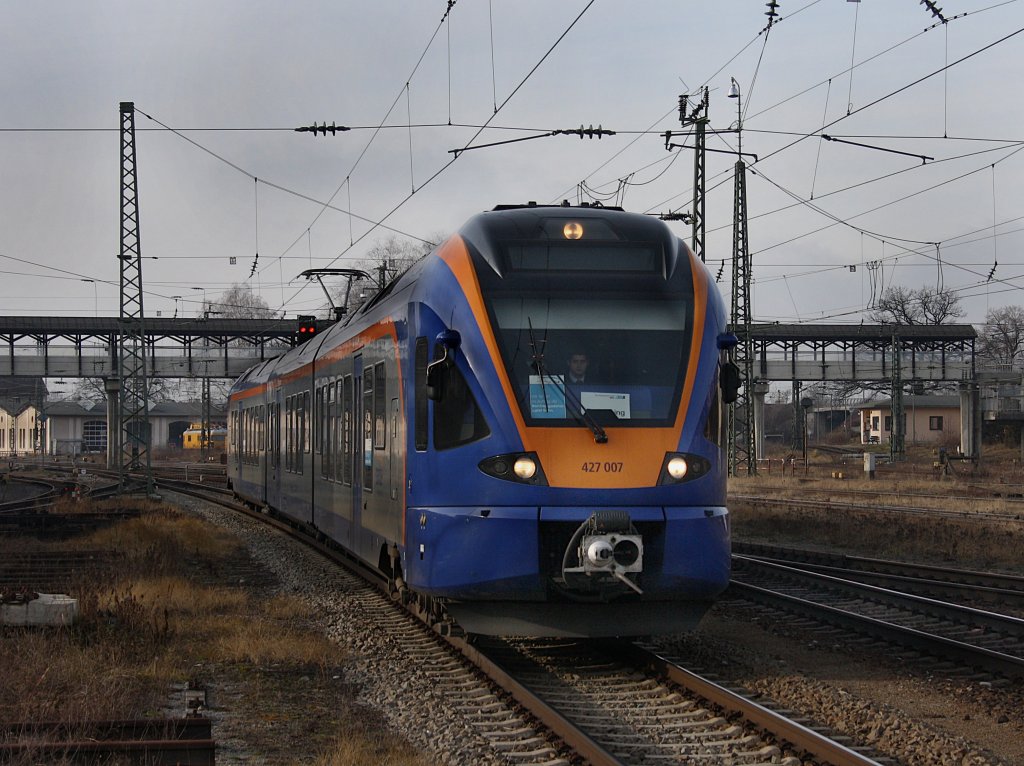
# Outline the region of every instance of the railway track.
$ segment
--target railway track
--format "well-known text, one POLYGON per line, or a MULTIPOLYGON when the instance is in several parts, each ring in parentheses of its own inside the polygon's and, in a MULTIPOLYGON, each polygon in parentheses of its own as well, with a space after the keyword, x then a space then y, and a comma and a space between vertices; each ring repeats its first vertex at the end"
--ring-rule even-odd
POLYGON ((950 600, 969 606, 992 605, 1014 616, 1024 617, 1024 576, 1005 574, 841 554, 834 554, 811 550, 733 541, 733 552, 759 560, 797 567, 802 569, 909 593, 950 600))
MULTIPOLYGON (((925 501, 931 500, 943 504, 958 504, 977 503, 989 500, 998 500, 1011 509, 1015 506, 1024 508, 1024 495, 1018 485, 999 485, 990 486, 972 485, 962 485, 955 488, 959 490, 974 490, 964 494, 952 494, 948 492, 929 492, 900 488, 897 495, 902 499, 911 499, 925 501)), ((838 496, 876 499, 893 497, 895 488, 873 489, 847 486, 827 479, 809 479, 801 481, 798 492, 801 496, 827 495, 830 499, 838 496)), ((779 487, 780 491, 785 492, 785 487, 779 487)), ((1015 508, 1008 513, 1017 513, 1015 508)))
POLYGON ((951 519, 978 519, 995 520, 1016 523, 1024 522, 1024 508, 1001 511, 962 511, 916 506, 884 504, 868 506, 862 503, 821 500, 771 497, 763 495, 737 494, 730 494, 728 499, 730 504, 740 502, 758 506, 769 506, 779 508, 796 508, 819 511, 826 513, 868 511, 892 514, 901 514, 951 519))
POLYGON ((151 719, 120 721, 92 721, 72 725, 65 722, 38 722, 0 723, 0 763, 37 763, 96 764, 109 763, 142 764, 149 766, 176 766, 183 763, 192 766, 213 766, 215 762, 215 744, 211 736, 211 720, 205 717, 189 716, 181 719, 151 719))
POLYGON ((945 658, 964 668, 981 670, 1010 678, 1024 678, 1024 619, 885 588, 810 570, 798 564, 782 564, 738 554, 734 556, 734 574, 727 595, 767 605, 774 609, 808 617, 816 621, 837 626, 853 635, 865 635, 896 643, 931 656, 945 658))
POLYGON ((383 581, 365 578, 365 571, 341 552, 295 530, 291 524, 227 500, 222 493, 160 481, 163 490, 184 492, 268 523, 349 569, 352 587, 360 589, 359 604, 409 655, 410 663, 430 675, 432 688, 465 716, 473 732, 509 763, 565 764, 580 762, 612 766, 630 763, 688 763, 699 756, 709 763, 768 764, 832 763, 836 766, 864 766, 878 761, 750 699, 716 685, 643 646, 611 642, 471 640, 438 624, 433 628, 416 618, 383 589, 383 581))

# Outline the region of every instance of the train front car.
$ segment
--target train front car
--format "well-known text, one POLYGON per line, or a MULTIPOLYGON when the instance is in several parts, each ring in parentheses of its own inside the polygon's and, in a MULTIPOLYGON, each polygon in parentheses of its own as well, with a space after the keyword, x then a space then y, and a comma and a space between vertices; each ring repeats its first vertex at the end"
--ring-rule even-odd
POLYGON ((469 632, 484 634, 571 636, 642 635, 692 629, 729 580, 730 550, 719 382, 720 348, 726 340, 723 303, 705 268, 660 220, 603 208, 530 206, 501 208, 477 216, 440 248, 414 299, 415 361, 408 474, 404 574, 413 591, 443 600, 449 613, 469 632))

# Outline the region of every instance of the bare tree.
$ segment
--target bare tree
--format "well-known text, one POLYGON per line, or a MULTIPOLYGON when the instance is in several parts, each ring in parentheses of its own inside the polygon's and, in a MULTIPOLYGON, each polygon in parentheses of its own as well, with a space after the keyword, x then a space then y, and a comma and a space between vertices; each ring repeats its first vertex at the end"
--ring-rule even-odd
MULTIPOLYGON (((64 398, 74 401, 105 401, 107 396, 103 378, 97 377, 79 378, 74 382, 70 391, 64 398)), ((146 381, 147 391, 147 397, 150 402, 173 401, 177 391, 168 379, 149 376, 146 381)))
MULTIPOLYGON (((378 291, 426 255, 440 242, 447 238, 446 235, 437 234, 431 237, 433 242, 403 240, 394 235, 378 240, 368 250, 365 257, 354 264, 354 267, 367 272, 371 277, 365 280, 357 279, 352 282, 348 300, 348 309, 353 311, 375 295, 378 291)), ((345 285, 335 289, 334 294, 338 305, 345 300, 345 285)))
POLYGON ((937 325, 951 322, 964 316, 966 312, 960 305, 958 296, 951 290, 923 287, 916 289, 895 286, 886 289, 869 315, 874 322, 907 325, 937 325))
POLYGON ((980 334, 978 354, 986 362, 998 364, 1012 365, 1024 360, 1024 308, 1012 305, 989 310, 986 316, 985 324, 980 334))
POLYGON ((276 318, 276 312, 270 309, 266 301, 260 296, 254 293, 249 284, 234 283, 229 289, 223 292, 217 300, 208 302, 204 309, 212 314, 218 314, 226 318, 243 319, 269 319, 276 318))

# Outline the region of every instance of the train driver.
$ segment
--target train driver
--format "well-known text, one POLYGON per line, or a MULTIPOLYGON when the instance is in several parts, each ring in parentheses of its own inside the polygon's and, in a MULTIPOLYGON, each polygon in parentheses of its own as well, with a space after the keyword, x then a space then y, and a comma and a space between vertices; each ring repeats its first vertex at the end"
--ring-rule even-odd
POLYGON ((569 355, 567 363, 568 373, 566 377, 566 383, 578 385, 586 382, 587 370, 589 361, 586 353, 578 351, 569 355))

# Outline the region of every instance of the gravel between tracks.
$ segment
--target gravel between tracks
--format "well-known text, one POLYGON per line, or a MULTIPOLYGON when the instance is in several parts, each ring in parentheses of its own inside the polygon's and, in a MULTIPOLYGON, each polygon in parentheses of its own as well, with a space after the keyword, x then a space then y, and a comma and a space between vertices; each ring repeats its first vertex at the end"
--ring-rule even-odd
POLYGON ((738 602, 726 601, 718 603, 695 634, 661 642, 717 676, 721 682, 746 687, 835 731, 875 747, 878 751, 906 766, 1008 766, 1024 763, 1024 690, 1019 683, 1006 688, 991 688, 989 682, 948 677, 928 669, 930 665, 905 661, 897 648, 852 648, 815 631, 789 624, 787 617, 739 606, 738 602))
MULTIPOLYGON (((275 574, 278 584, 265 586, 284 596, 304 599, 318 612, 320 625, 328 637, 348 650, 343 682, 357 688, 356 702, 382 715, 389 726, 439 763, 460 766, 464 764, 507 764, 506 760, 493 752, 486 741, 471 729, 464 716, 439 695, 430 679, 395 640, 382 630, 372 615, 372 601, 384 597, 363 592, 354 593, 348 577, 316 553, 254 521, 197 500, 176 495, 171 498, 179 506, 196 512, 213 523, 230 529, 247 541, 253 561, 275 574)), ((214 737, 218 743, 217 763, 221 766, 262 762, 268 753, 251 750, 247 729, 260 723, 240 714, 230 700, 230 690, 212 690, 214 737)), ((320 693, 337 694, 310 682, 309 677, 296 677, 292 682, 304 691, 283 702, 313 709, 324 707, 313 703, 309 696, 320 693)), ((304 715, 290 716, 275 710, 279 719, 295 718, 296 729, 289 738, 290 758, 297 762, 308 762, 301 752, 301 725, 304 715)))
MULTIPOLYGON (((900 661, 893 650, 889 661, 880 661, 878 650, 843 650, 821 635, 787 626, 785 618, 772 618, 726 601, 715 608, 696 634, 671 640, 672 648, 717 675, 724 682, 743 685, 840 732, 871 744, 898 763, 910 766, 999 766, 1024 763, 1024 691, 1021 684, 991 689, 982 682, 948 678, 900 661)), ((437 764, 506 764, 471 727, 462 714, 437 693, 428 677, 395 640, 379 629, 364 595, 355 595, 345 576, 314 553, 254 522, 196 500, 178 499, 179 503, 246 538, 253 560, 276 575, 276 592, 309 601, 320 615, 321 629, 350 652, 342 681, 358 689, 357 702, 381 715, 388 726, 428 754, 437 764)), ((229 703, 214 706, 215 736, 219 741, 218 764, 242 764, 261 760, 267 753, 253 752, 245 731, 247 725, 229 703)), ((290 704, 309 705, 320 687, 306 679, 294 679, 305 691, 290 704)))

